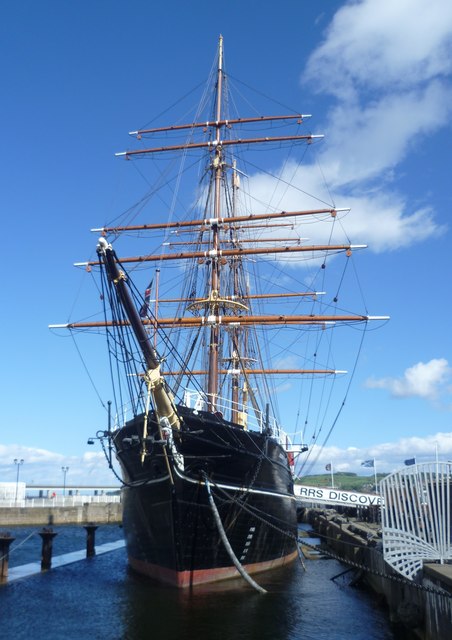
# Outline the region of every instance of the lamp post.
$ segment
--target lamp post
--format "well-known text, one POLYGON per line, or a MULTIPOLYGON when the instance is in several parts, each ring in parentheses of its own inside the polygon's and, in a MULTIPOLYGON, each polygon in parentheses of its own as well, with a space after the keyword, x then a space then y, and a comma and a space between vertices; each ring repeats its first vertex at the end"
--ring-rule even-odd
POLYGON ((69 467, 68 466, 64 466, 60 469, 62 469, 64 481, 63 482, 63 496, 65 496, 66 484, 66 475, 69 469, 69 467))
POLYGON ((15 500, 15 504, 17 503, 18 493, 18 486, 19 480, 20 466, 24 463, 24 459, 14 459, 14 463, 17 467, 16 480, 15 500))

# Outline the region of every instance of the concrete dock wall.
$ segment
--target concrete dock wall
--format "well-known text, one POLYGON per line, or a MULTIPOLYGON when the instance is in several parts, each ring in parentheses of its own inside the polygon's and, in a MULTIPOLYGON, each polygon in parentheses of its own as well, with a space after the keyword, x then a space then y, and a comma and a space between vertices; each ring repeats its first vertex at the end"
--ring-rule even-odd
POLYGON ((114 503, 86 503, 81 505, 69 507, 20 507, 0 508, 0 529, 10 526, 27 525, 50 525, 83 524, 92 522, 99 524, 120 523, 122 520, 122 505, 116 502, 114 503))
POLYGON ((378 536, 378 526, 342 517, 333 510, 306 509, 303 518, 317 532, 328 548, 345 561, 355 562, 365 568, 360 572, 359 568, 355 569, 360 580, 371 588, 380 600, 387 605, 391 621, 396 626, 401 628, 414 640, 444 640, 452 637, 452 565, 426 564, 417 584, 410 582, 391 569, 384 560, 381 540, 378 536))

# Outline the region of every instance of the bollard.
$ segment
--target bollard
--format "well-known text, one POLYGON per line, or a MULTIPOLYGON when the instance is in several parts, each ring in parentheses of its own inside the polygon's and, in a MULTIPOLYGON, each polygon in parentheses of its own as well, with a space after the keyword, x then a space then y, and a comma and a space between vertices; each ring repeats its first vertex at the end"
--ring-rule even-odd
POLYGON ((9 559, 9 550, 11 543, 16 539, 10 536, 9 532, 0 533, 0 581, 5 581, 8 575, 9 559))
POLYGON ((39 534, 42 539, 41 569, 43 571, 51 569, 52 557, 52 550, 53 538, 58 534, 50 528, 49 529, 43 528, 39 534))
POLYGON ((98 527, 92 523, 85 526, 84 527, 87 532, 87 538, 86 557, 93 557, 95 554, 95 532, 98 527))

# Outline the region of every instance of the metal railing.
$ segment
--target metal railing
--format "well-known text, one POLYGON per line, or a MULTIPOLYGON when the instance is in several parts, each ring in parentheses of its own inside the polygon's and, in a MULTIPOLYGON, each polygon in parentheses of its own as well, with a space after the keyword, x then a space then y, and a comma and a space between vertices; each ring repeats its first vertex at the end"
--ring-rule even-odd
POLYGON ((93 504, 120 503, 121 499, 120 495, 89 495, 67 496, 58 495, 54 497, 40 498, 29 498, 18 500, 11 499, 9 500, 0 500, 0 508, 48 507, 69 507, 80 506, 87 503, 93 504))
POLYGON ((452 464, 448 462, 431 462, 413 465, 391 474, 380 481, 380 490, 384 499, 384 507, 382 511, 382 521, 384 560, 397 571, 412 580, 422 568, 424 561, 445 563, 452 561, 452 464))

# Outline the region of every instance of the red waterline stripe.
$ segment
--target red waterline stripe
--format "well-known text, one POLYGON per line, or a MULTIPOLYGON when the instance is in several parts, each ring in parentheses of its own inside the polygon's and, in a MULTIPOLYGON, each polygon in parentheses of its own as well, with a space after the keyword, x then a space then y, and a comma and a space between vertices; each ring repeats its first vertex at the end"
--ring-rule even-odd
MULTIPOLYGON (((198 570, 192 571, 178 571, 142 561, 129 557, 129 563, 132 568, 139 573, 161 582, 177 587, 182 588, 214 582, 231 578, 239 577, 240 574, 234 566, 211 569, 198 570)), ((269 561, 247 565, 243 565, 248 574, 253 574, 282 566, 293 561, 297 556, 299 552, 295 551, 289 555, 269 561)))

